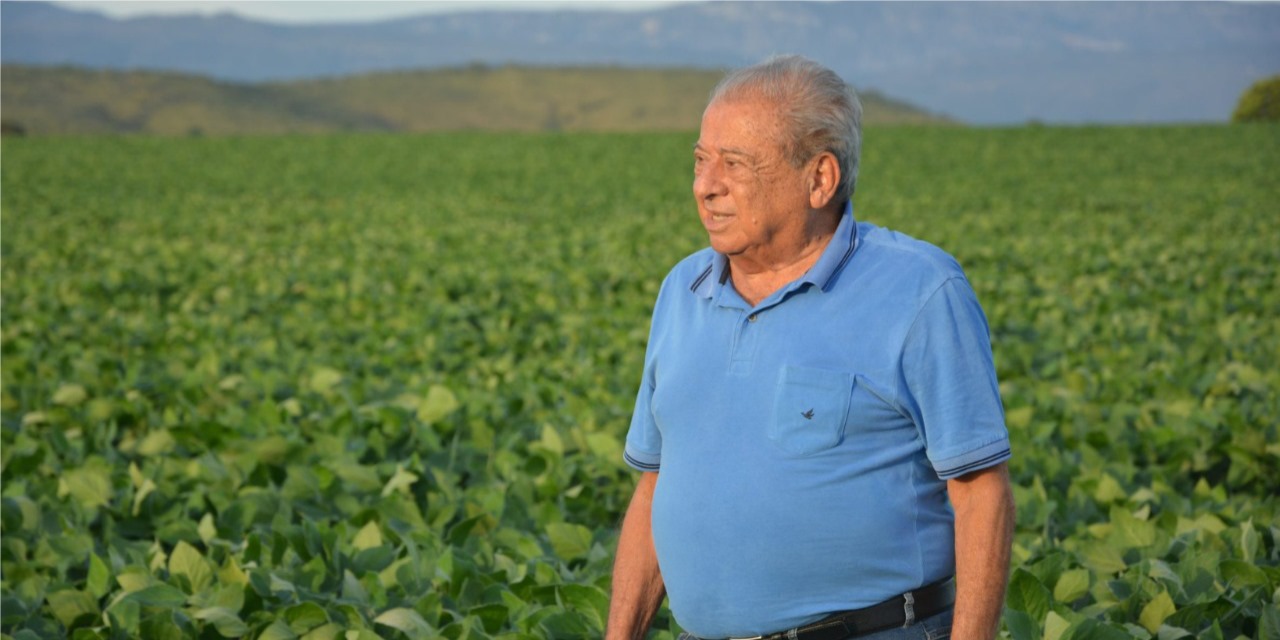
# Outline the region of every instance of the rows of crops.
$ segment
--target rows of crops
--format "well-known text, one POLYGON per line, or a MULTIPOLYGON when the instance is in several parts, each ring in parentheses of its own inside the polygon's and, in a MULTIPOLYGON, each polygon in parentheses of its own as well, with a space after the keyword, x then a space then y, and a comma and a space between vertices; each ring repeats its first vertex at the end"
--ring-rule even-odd
MULTIPOLYGON (((635 475, 621 464, 621 443, 640 370, 651 302, 666 268, 705 242, 688 200, 690 135, 454 135, 225 139, 6 139, 3 144, 2 419, 0 630, 6 638, 569 638, 599 636, 606 611, 612 546, 635 475)), ((1018 527, 1005 633, 1016 639, 1280 637, 1280 225, 1280 127, 881 129, 868 132, 858 215, 945 246, 964 264, 988 313, 1013 443, 1018 527)), ((653 637, 670 638, 677 626, 664 612, 653 637)))

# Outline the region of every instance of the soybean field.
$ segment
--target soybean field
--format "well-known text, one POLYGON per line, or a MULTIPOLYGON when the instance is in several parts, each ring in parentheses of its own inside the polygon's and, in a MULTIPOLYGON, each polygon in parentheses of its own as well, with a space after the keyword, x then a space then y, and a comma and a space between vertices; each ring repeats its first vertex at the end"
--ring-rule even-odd
MULTIPOLYGON (((651 306, 666 270, 706 242, 691 202, 691 134, 498 134, 5 138, 2 148, 0 326, 0 633, 5 638, 488 639, 600 637, 606 615, 613 545, 636 475, 622 463, 622 443, 640 375, 651 306)), ((935 243, 959 258, 987 311, 1014 453, 1010 466, 1019 510, 1003 635, 1019 640, 1280 638, 1280 126, 872 128, 866 133, 855 215, 935 243)), ((664 609, 650 638, 670 640, 679 628, 664 609)))

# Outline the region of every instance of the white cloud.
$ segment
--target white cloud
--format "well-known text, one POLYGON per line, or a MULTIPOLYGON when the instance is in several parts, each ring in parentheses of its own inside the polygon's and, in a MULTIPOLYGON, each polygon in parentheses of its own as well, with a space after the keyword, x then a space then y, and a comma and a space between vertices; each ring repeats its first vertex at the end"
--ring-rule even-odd
POLYGON ((267 0, 216 0, 200 1, 178 0, 151 1, 141 0, 64 0, 55 3, 68 8, 93 11, 117 18, 168 15, 212 15, 230 13, 249 19, 294 24, 349 22, 370 22, 433 13, 496 10, 641 10, 674 4, 674 1, 606 2, 602 0, 483 0, 389 1, 381 0, 359 1, 267 0))

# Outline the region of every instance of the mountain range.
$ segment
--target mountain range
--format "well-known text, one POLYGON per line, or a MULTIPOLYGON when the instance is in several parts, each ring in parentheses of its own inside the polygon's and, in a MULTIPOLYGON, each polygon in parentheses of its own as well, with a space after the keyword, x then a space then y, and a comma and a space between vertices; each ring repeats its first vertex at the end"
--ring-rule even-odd
POLYGON ((747 64, 779 52, 802 53, 823 62, 855 84, 973 124, 1219 121, 1227 120, 1240 94, 1255 80, 1280 72, 1280 3, 1268 2, 691 2, 644 10, 491 10, 425 15, 370 23, 287 25, 253 21, 231 15, 116 18, 46 3, 0 2, 0 61, 28 65, 70 65, 98 69, 179 71, 237 83, 294 80, 370 72, 482 65, 685 67, 717 69, 747 64))

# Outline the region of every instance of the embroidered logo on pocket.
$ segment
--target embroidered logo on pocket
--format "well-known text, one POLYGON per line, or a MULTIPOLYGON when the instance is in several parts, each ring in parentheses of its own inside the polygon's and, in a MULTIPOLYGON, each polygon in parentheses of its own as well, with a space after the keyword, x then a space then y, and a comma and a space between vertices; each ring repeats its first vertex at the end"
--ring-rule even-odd
POLYGON ((810 455, 836 446, 843 438, 844 426, 854 382, 853 374, 807 367, 787 366, 781 370, 776 391, 773 421, 769 426, 769 437, 782 451, 795 455, 810 455))

